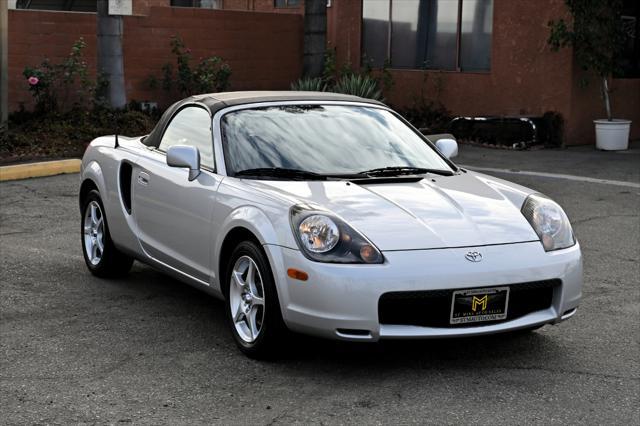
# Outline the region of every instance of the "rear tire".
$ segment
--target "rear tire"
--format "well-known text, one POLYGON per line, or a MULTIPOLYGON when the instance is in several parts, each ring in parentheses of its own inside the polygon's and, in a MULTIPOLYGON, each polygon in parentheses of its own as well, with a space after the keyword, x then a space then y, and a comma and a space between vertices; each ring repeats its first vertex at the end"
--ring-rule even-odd
POLYGON ((85 262, 89 270, 93 275, 105 278, 121 276, 129 272, 133 262, 133 258, 123 253, 116 248, 110 236, 105 210, 98 191, 94 189, 87 194, 84 200, 82 208, 81 231, 82 250, 85 262))
POLYGON ((253 241, 244 241, 236 246, 225 269, 223 285, 225 292, 226 317, 236 344, 243 353, 252 358, 260 359, 271 358, 277 355, 286 332, 286 327, 282 318, 277 292, 269 263, 261 247, 253 241))

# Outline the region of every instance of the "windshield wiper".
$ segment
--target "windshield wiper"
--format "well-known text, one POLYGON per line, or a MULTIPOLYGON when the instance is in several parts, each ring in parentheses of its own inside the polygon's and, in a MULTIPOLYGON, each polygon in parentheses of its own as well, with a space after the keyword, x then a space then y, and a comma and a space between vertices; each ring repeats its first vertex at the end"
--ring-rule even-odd
POLYGON ((436 174, 444 176, 451 176, 455 173, 449 170, 424 168, 407 166, 389 166, 391 167, 374 168, 376 169, 366 170, 358 173, 359 175, 374 176, 393 176, 415 174, 422 174, 429 173, 436 174))
POLYGON ((237 177, 247 176, 258 177, 268 177, 285 178, 303 180, 327 180, 328 176, 319 174, 313 172, 301 170, 276 167, 272 167, 270 168, 257 168, 247 169, 235 172, 234 176, 237 177))

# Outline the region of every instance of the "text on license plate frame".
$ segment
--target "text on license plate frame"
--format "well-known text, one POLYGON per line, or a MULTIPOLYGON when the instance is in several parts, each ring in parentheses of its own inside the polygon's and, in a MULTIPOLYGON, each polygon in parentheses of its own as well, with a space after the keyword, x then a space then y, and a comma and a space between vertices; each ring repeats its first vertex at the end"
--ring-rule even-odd
POLYGON ((458 290, 452 293, 450 317, 450 325, 506 320, 508 312, 510 287, 506 286, 499 287, 479 288, 472 289, 458 290), (472 310, 460 311, 464 309, 465 305, 470 305, 471 308, 476 310, 480 307, 480 312, 476 313, 472 310), (500 302, 504 299, 504 305, 500 302), (505 293, 503 298, 501 293, 505 293), (482 312, 487 311, 487 314, 482 312))

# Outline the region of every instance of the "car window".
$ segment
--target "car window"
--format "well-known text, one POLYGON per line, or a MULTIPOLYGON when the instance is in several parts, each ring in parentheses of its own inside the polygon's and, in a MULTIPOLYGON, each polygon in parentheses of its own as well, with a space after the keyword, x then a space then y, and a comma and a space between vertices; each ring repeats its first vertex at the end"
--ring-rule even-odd
POLYGON ((167 127, 163 135, 158 149, 165 153, 171 145, 187 145, 197 147, 199 150, 201 158, 201 165, 214 170, 214 165, 213 146, 211 128, 212 119, 205 109, 198 107, 187 107, 178 112, 171 121, 167 127))
POLYGON ((291 105, 244 109, 226 114, 222 120, 223 145, 228 173, 232 174, 236 172, 258 168, 287 168, 322 174, 346 174, 384 167, 414 167, 452 171, 451 167, 417 134, 392 113, 381 108, 344 105, 291 105))

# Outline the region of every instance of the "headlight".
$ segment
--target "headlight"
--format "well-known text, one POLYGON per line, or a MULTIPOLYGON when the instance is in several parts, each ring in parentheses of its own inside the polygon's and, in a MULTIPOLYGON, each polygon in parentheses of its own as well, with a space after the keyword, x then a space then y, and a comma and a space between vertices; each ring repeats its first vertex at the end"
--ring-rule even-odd
POLYGON ((291 208, 290 215, 292 229, 301 250, 305 256, 314 261, 333 263, 383 263, 383 257, 381 253, 368 239, 348 225, 341 219, 327 212, 304 206, 295 206, 291 208))
POLYGON ((339 232, 338 227, 332 219, 327 216, 315 214, 307 217, 300 222, 298 228, 300 239, 306 250, 315 253, 326 253, 335 247, 339 240, 339 232))
POLYGON ((575 241, 571 226, 568 218, 561 207, 556 203, 542 194, 531 194, 525 201, 522 208, 522 213, 529 222, 539 237, 546 252, 566 248, 574 245, 575 241))

